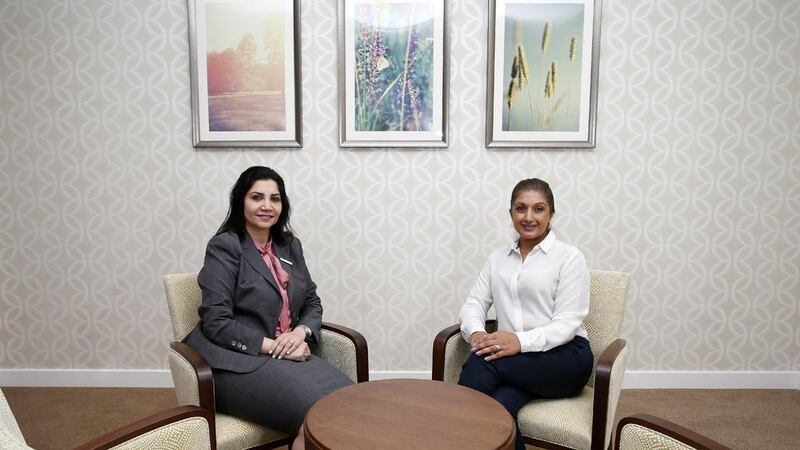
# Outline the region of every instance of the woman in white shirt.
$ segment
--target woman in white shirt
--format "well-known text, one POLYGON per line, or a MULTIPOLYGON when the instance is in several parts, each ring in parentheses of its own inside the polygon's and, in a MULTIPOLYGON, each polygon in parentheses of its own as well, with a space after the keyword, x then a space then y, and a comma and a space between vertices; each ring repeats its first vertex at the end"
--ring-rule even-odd
MULTIPOLYGON (((583 323, 589 309, 589 275, 584 256, 577 248, 558 240, 549 224, 555 212, 553 195, 548 183, 534 178, 520 181, 512 190, 510 216, 519 239, 511 245, 499 249, 491 254, 460 312, 460 326, 463 338, 471 344, 472 353, 463 366, 459 384, 475 389, 493 397, 505 407, 516 420, 517 412, 530 400, 536 398, 562 398, 578 394, 588 381, 593 366, 593 358, 583 323), (488 334, 484 328, 487 312, 493 304, 497 313, 498 331, 488 334)), ((524 442, 518 429, 516 449, 525 449, 524 442)))

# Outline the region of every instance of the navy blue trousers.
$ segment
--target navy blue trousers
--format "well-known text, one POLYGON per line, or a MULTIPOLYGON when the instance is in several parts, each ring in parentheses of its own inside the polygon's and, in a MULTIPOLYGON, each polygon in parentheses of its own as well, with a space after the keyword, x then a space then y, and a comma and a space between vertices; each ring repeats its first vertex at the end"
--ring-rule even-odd
MULTIPOLYGON (((516 421, 518 412, 526 403, 535 398, 563 398, 578 394, 586 384, 590 376, 593 365, 593 357, 588 340, 577 335, 569 342, 545 352, 527 352, 487 362, 484 357, 471 354, 463 366, 459 381, 460 385, 472 388, 490 396, 503 405, 516 421)), ((517 425, 516 450, 525 450, 525 443, 517 425)))

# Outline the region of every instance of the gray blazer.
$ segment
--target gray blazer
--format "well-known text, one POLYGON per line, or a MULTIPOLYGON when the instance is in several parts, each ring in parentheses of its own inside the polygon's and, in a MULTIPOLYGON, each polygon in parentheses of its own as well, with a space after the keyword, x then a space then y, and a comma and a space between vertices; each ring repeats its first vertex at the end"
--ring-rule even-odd
MULTIPOLYGON (((274 338, 282 302, 276 282, 249 235, 227 232, 214 236, 208 243, 203 267, 198 276, 198 282, 202 292, 202 303, 199 309, 200 321, 184 341, 204 357, 212 369, 221 369, 239 373, 249 373, 264 364, 269 356, 259 355, 263 337, 274 338)), ((287 288, 293 328, 303 323, 313 331, 308 344, 316 344, 320 338, 322 306, 304 259, 301 243, 297 238, 291 238, 287 244, 280 246, 273 242, 273 248, 283 268, 291 276, 287 288)))

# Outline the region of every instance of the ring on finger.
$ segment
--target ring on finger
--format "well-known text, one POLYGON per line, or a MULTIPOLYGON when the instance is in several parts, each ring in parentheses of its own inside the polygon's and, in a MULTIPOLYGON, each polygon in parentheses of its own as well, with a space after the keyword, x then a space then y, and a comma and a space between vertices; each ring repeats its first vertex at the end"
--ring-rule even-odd
POLYGON ((495 353, 500 351, 501 349, 501 348, 499 344, 495 344, 494 347, 495 353))

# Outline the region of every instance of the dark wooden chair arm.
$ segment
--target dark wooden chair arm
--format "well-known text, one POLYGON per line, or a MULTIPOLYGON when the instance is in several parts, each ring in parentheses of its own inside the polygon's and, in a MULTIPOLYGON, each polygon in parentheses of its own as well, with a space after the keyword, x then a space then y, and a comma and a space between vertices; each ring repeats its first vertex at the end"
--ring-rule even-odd
POLYGON ((626 345, 626 341, 617 337, 603 352, 598 359, 595 375, 592 423, 592 433, 591 446, 592 450, 600 450, 604 449, 608 415, 608 406, 611 375, 614 364, 617 358, 626 345))
POLYGON ((460 324, 455 324, 440 331, 436 336, 433 343, 432 358, 432 380, 439 381, 443 381, 444 377, 445 359, 445 352, 447 343, 452 337, 460 332, 460 324))
POLYGON ((367 341, 361 333, 350 328, 340 325, 328 322, 322 322, 322 328, 343 336, 349 339, 355 347, 356 355, 356 376, 359 383, 369 381, 369 372, 368 349, 367 341))
MULTIPOLYGON (((195 406, 182 406, 163 411, 139 420, 95 439, 76 448, 76 450, 95 450, 108 449, 163 426, 191 417, 201 417, 205 419, 211 428, 214 424, 212 413, 205 409, 195 406)), ((210 443, 211 449, 215 448, 215 443, 212 438, 210 443)))
POLYGON ((202 355, 185 343, 174 341, 170 343, 170 347, 186 359, 194 369, 198 380, 199 406, 209 411, 214 415, 215 411, 214 386, 212 374, 210 367, 202 355))
POLYGON ((614 446, 615 450, 619 450, 620 446, 620 439, 622 428, 628 424, 636 424, 655 431, 670 437, 687 445, 702 450, 730 450, 730 448, 668 420, 647 414, 636 414, 621 419, 616 428, 616 440, 614 446))
POLYGON ((187 344, 176 341, 170 342, 170 347, 186 359, 195 371, 198 383, 198 387, 199 407, 207 410, 214 419, 210 423, 210 432, 212 442, 216 448, 216 429, 215 420, 216 414, 214 384, 211 369, 203 356, 187 344))
MULTIPOLYGON (((440 331, 436 336, 433 343, 432 358, 432 380, 437 381, 444 381, 445 358, 445 354, 447 343, 454 336, 460 333, 460 324, 454 324, 440 331)), ((487 331, 496 330, 496 320, 492 319, 485 322, 487 331)))

